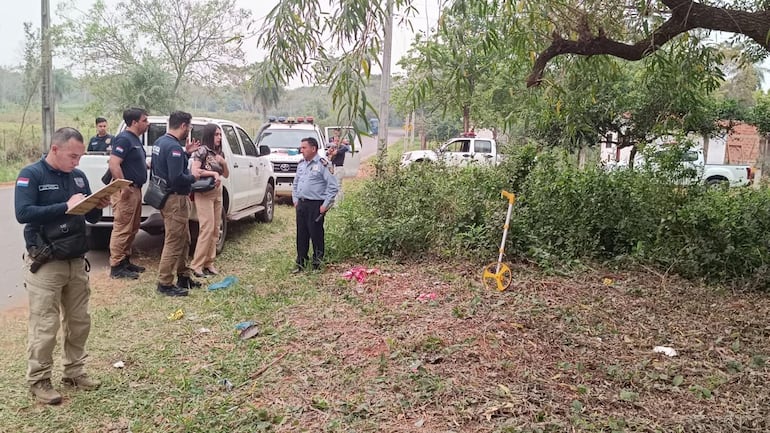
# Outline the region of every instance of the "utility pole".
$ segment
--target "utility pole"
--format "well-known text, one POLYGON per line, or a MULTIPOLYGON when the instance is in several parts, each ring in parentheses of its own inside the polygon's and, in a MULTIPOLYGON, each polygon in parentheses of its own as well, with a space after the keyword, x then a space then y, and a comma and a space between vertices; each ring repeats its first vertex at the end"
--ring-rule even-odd
POLYGON ((53 81, 52 66, 52 52, 50 30, 50 13, 49 0, 41 0, 41 85, 42 107, 42 126, 43 134, 42 149, 44 153, 48 150, 53 135, 55 122, 54 115, 53 81))
POLYGON ((386 0, 386 17, 384 31, 384 38, 382 64, 382 71, 379 116, 378 143, 378 167, 381 167, 385 162, 387 147, 389 115, 389 107, 391 76, 391 66, 393 22, 393 0, 386 0))

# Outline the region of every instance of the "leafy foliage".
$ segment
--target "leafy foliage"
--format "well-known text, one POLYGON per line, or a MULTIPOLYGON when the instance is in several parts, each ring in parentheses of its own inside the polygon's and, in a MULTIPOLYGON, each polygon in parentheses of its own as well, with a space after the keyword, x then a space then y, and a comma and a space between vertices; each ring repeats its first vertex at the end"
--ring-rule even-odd
POLYGON ((87 13, 76 13, 77 9, 71 4, 60 4, 59 13, 65 21, 58 28, 61 34, 61 45, 66 56, 92 76, 99 77, 120 73, 128 69, 151 63, 172 76, 170 85, 173 96, 178 97, 180 86, 186 81, 215 81, 221 66, 242 63, 244 55, 240 45, 241 39, 248 35, 251 24, 251 11, 236 7, 235 0, 212 0, 208 1, 192 0, 135 0, 130 2, 120 1, 115 8, 108 9, 103 0, 97 0, 87 13))
POLYGON ((683 180, 692 175, 681 170, 681 165, 667 162, 676 160, 672 151, 658 155, 654 169, 624 170, 607 172, 594 168, 579 170, 564 151, 537 152, 534 146, 515 147, 501 166, 488 169, 473 167, 465 170, 429 163, 403 169, 391 165, 381 178, 368 181, 360 191, 347 197, 331 230, 331 250, 342 256, 393 256, 405 258, 426 255, 463 255, 472 259, 495 256, 505 216, 505 202, 499 198, 501 188, 515 192, 517 196, 506 247, 508 256, 526 257, 548 267, 557 267, 580 260, 647 264, 691 278, 700 278, 741 287, 770 288, 766 264, 770 262, 770 194, 768 190, 710 188, 701 184, 687 184, 683 180))

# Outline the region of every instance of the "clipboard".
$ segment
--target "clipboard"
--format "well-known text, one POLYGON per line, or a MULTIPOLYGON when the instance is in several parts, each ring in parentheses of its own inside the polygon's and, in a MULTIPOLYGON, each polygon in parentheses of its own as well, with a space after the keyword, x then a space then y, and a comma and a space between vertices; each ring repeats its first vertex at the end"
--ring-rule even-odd
POLYGON ((71 215, 84 215, 96 207, 103 197, 108 197, 132 183, 130 180, 124 179, 114 179, 113 181, 94 192, 79 202, 65 213, 71 215))

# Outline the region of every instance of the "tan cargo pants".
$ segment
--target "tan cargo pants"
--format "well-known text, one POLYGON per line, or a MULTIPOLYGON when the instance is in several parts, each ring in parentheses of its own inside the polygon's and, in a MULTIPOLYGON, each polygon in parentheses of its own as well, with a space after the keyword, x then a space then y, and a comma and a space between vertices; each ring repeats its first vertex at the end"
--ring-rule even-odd
POLYGON ((193 270, 199 271, 213 266, 216 255, 216 246, 219 236, 219 227, 221 222, 223 202, 222 195, 222 185, 209 191, 200 193, 195 193, 195 202, 199 225, 199 233, 193 259, 190 266, 193 270))
POLYGON ((91 320, 88 310, 90 291, 88 274, 85 269, 85 260, 81 258, 66 260, 54 260, 44 264, 35 274, 29 271, 30 259, 26 260, 25 284, 29 300, 28 345, 28 366, 26 380, 30 386, 41 379, 50 379, 53 365, 53 353, 57 340, 57 334, 61 323, 63 330, 63 377, 74 378, 84 373, 84 364, 87 356, 85 347, 90 331, 91 320))
POLYGON ((121 263, 125 258, 131 255, 133 243, 139 229, 141 220, 142 202, 142 196, 141 189, 133 186, 128 186, 112 195, 111 200, 113 211, 114 219, 112 232, 110 240, 110 265, 114 267, 121 263))
POLYGON ((162 285, 174 285, 174 275, 190 277, 191 273, 187 265, 190 245, 189 219, 190 203, 188 195, 170 194, 161 212, 164 221, 165 237, 159 265, 159 273, 158 282, 162 285))

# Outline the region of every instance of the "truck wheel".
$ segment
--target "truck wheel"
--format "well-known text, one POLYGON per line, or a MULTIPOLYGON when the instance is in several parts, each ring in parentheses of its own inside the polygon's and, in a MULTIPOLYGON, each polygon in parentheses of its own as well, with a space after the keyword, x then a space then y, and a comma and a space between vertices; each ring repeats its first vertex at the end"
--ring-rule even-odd
POLYGON ((226 211, 223 206, 221 218, 221 223, 218 231, 219 235, 216 245, 216 250, 217 256, 223 251, 227 234, 228 227, 228 223, 226 211))
POLYGON ((112 228, 110 227, 89 227, 87 233, 87 238, 88 246, 90 250, 108 250, 109 246, 112 228))
POLYGON ((713 187, 715 188, 728 185, 728 181, 726 178, 720 177, 712 177, 707 180, 707 184, 709 187, 713 187))
POLYGON ((260 221, 264 223, 268 223, 272 222, 274 215, 274 189, 272 185, 268 185, 266 189, 265 195, 263 201, 260 205, 264 206, 264 210, 256 214, 256 218, 260 221))

